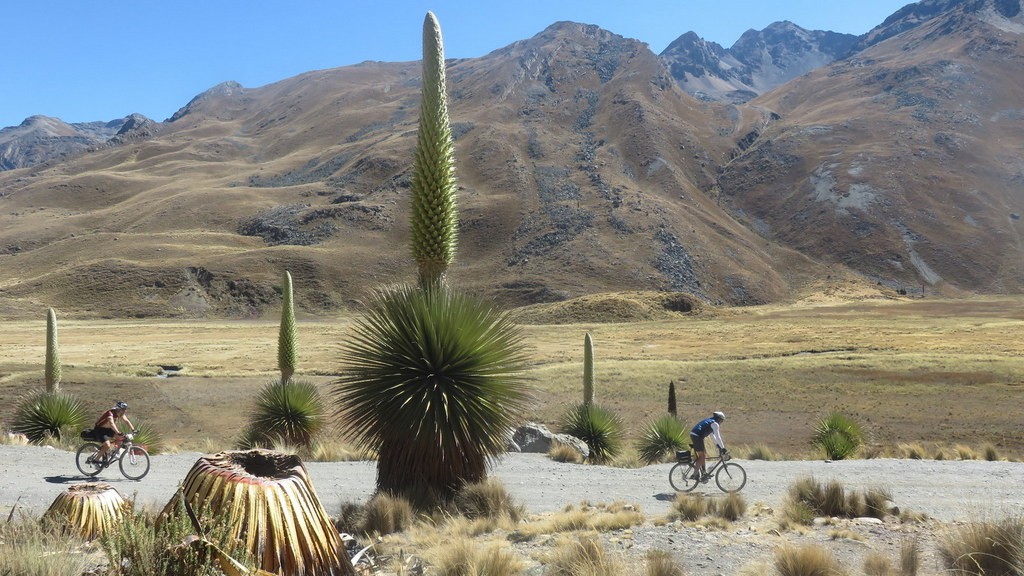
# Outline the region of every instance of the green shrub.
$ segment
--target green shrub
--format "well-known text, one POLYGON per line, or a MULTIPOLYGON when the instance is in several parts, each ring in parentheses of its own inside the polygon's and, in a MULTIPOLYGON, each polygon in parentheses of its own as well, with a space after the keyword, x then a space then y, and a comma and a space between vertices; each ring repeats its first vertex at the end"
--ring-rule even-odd
POLYGON ((589 458, 592 463, 601 464, 608 462, 620 453, 625 434, 622 421, 614 412, 594 404, 580 404, 572 407, 563 417, 561 428, 563 432, 581 439, 588 445, 590 452, 589 458))
POLYGON ((278 380, 269 383, 258 393, 255 407, 249 416, 249 426, 241 441, 242 448, 261 447, 268 447, 277 442, 308 448, 313 444, 316 437, 325 425, 325 409, 324 402, 316 386, 312 383, 301 381, 286 382, 278 380))
POLYGON ((686 449, 688 442, 688 437, 684 428, 677 418, 671 415, 664 415, 647 425, 637 445, 639 456, 646 464, 651 464, 664 461, 666 457, 674 458, 676 450, 686 449))
POLYGON ((832 460, 841 460, 851 457, 863 442, 863 432, 857 423, 852 418, 837 412, 831 414, 819 422, 816 428, 812 443, 825 452, 826 457, 832 460))
POLYGON ((23 397, 17 404, 12 422, 12 432, 23 434, 33 443, 42 443, 48 438, 61 439, 68 435, 72 438, 86 426, 88 419, 85 409, 80 402, 69 394, 58 392, 52 393, 43 391, 23 397))

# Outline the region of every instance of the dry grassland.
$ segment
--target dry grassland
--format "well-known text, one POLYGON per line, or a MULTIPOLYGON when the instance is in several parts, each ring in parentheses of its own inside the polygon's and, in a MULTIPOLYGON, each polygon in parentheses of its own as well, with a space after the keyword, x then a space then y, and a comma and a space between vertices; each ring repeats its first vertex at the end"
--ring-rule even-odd
MULTIPOLYGON (((814 423, 835 409, 851 414, 864 425, 872 444, 895 448, 900 442, 942 446, 994 444, 1002 455, 1024 455, 1020 424, 1024 408, 1024 297, 1001 297, 964 300, 876 300, 702 311, 693 315, 666 314, 659 320, 608 324, 588 320, 556 325, 523 325, 530 352, 529 376, 536 391, 535 419, 553 425, 568 405, 581 399, 582 348, 584 333, 591 332, 595 343, 597 400, 623 415, 631 438, 637 438, 645 422, 666 410, 668 380, 676 380, 681 417, 692 422, 718 408, 730 415, 722 433, 730 445, 763 444, 787 457, 807 456, 814 423)), ((132 418, 155 426, 172 446, 203 449, 227 447, 240 431, 256 389, 276 376, 276 318, 262 321, 58 321, 65 389, 83 399, 97 416, 114 398, 130 402, 132 418), (182 376, 157 378, 159 365, 183 365, 182 376)), ((19 393, 42 386, 46 315, 41 313, 39 322, 7 321, 0 336, 0 419, 8 422, 19 393)), ((299 375, 328 387, 333 375, 339 374, 338 351, 350 330, 352 318, 299 320, 299 375)))

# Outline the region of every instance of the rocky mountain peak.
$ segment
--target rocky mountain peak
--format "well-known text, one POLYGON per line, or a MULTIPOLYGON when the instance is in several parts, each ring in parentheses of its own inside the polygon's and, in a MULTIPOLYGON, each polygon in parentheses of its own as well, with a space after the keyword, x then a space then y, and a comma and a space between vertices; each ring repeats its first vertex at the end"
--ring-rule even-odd
POLYGON ((761 30, 748 30, 727 51, 715 43, 702 40, 693 32, 686 33, 671 44, 660 56, 670 68, 673 76, 684 90, 697 97, 710 100, 722 100, 741 103, 821 66, 825 65, 845 55, 858 38, 852 35, 821 31, 809 31, 789 21, 779 21, 761 30))
POLYGON ((183 107, 174 113, 167 121, 173 123, 188 115, 200 112, 205 112, 217 114, 231 101, 243 99, 247 91, 241 84, 235 81, 227 81, 216 85, 196 96, 183 107))

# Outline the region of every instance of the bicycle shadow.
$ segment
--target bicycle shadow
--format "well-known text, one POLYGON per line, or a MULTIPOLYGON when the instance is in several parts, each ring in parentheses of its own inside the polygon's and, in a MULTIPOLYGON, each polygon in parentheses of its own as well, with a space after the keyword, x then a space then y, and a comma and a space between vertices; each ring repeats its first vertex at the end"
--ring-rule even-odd
POLYGON ((73 476, 65 475, 60 475, 58 476, 48 476, 44 477, 44 480, 49 483, 56 484, 67 484, 84 481, 88 481, 88 477, 80 475, 73 476))

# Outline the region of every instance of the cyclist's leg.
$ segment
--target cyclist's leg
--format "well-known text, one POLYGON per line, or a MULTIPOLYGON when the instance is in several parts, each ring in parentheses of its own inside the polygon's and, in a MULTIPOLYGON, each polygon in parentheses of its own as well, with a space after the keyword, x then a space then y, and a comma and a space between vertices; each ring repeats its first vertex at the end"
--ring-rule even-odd
POLYGON ((694 468, 695 474, 698 473, 702 475, 705 473, 706 452, 705 450, 703 437, 691 434, 691 445, 697 454, 697 457, 694 463, 694 468))

